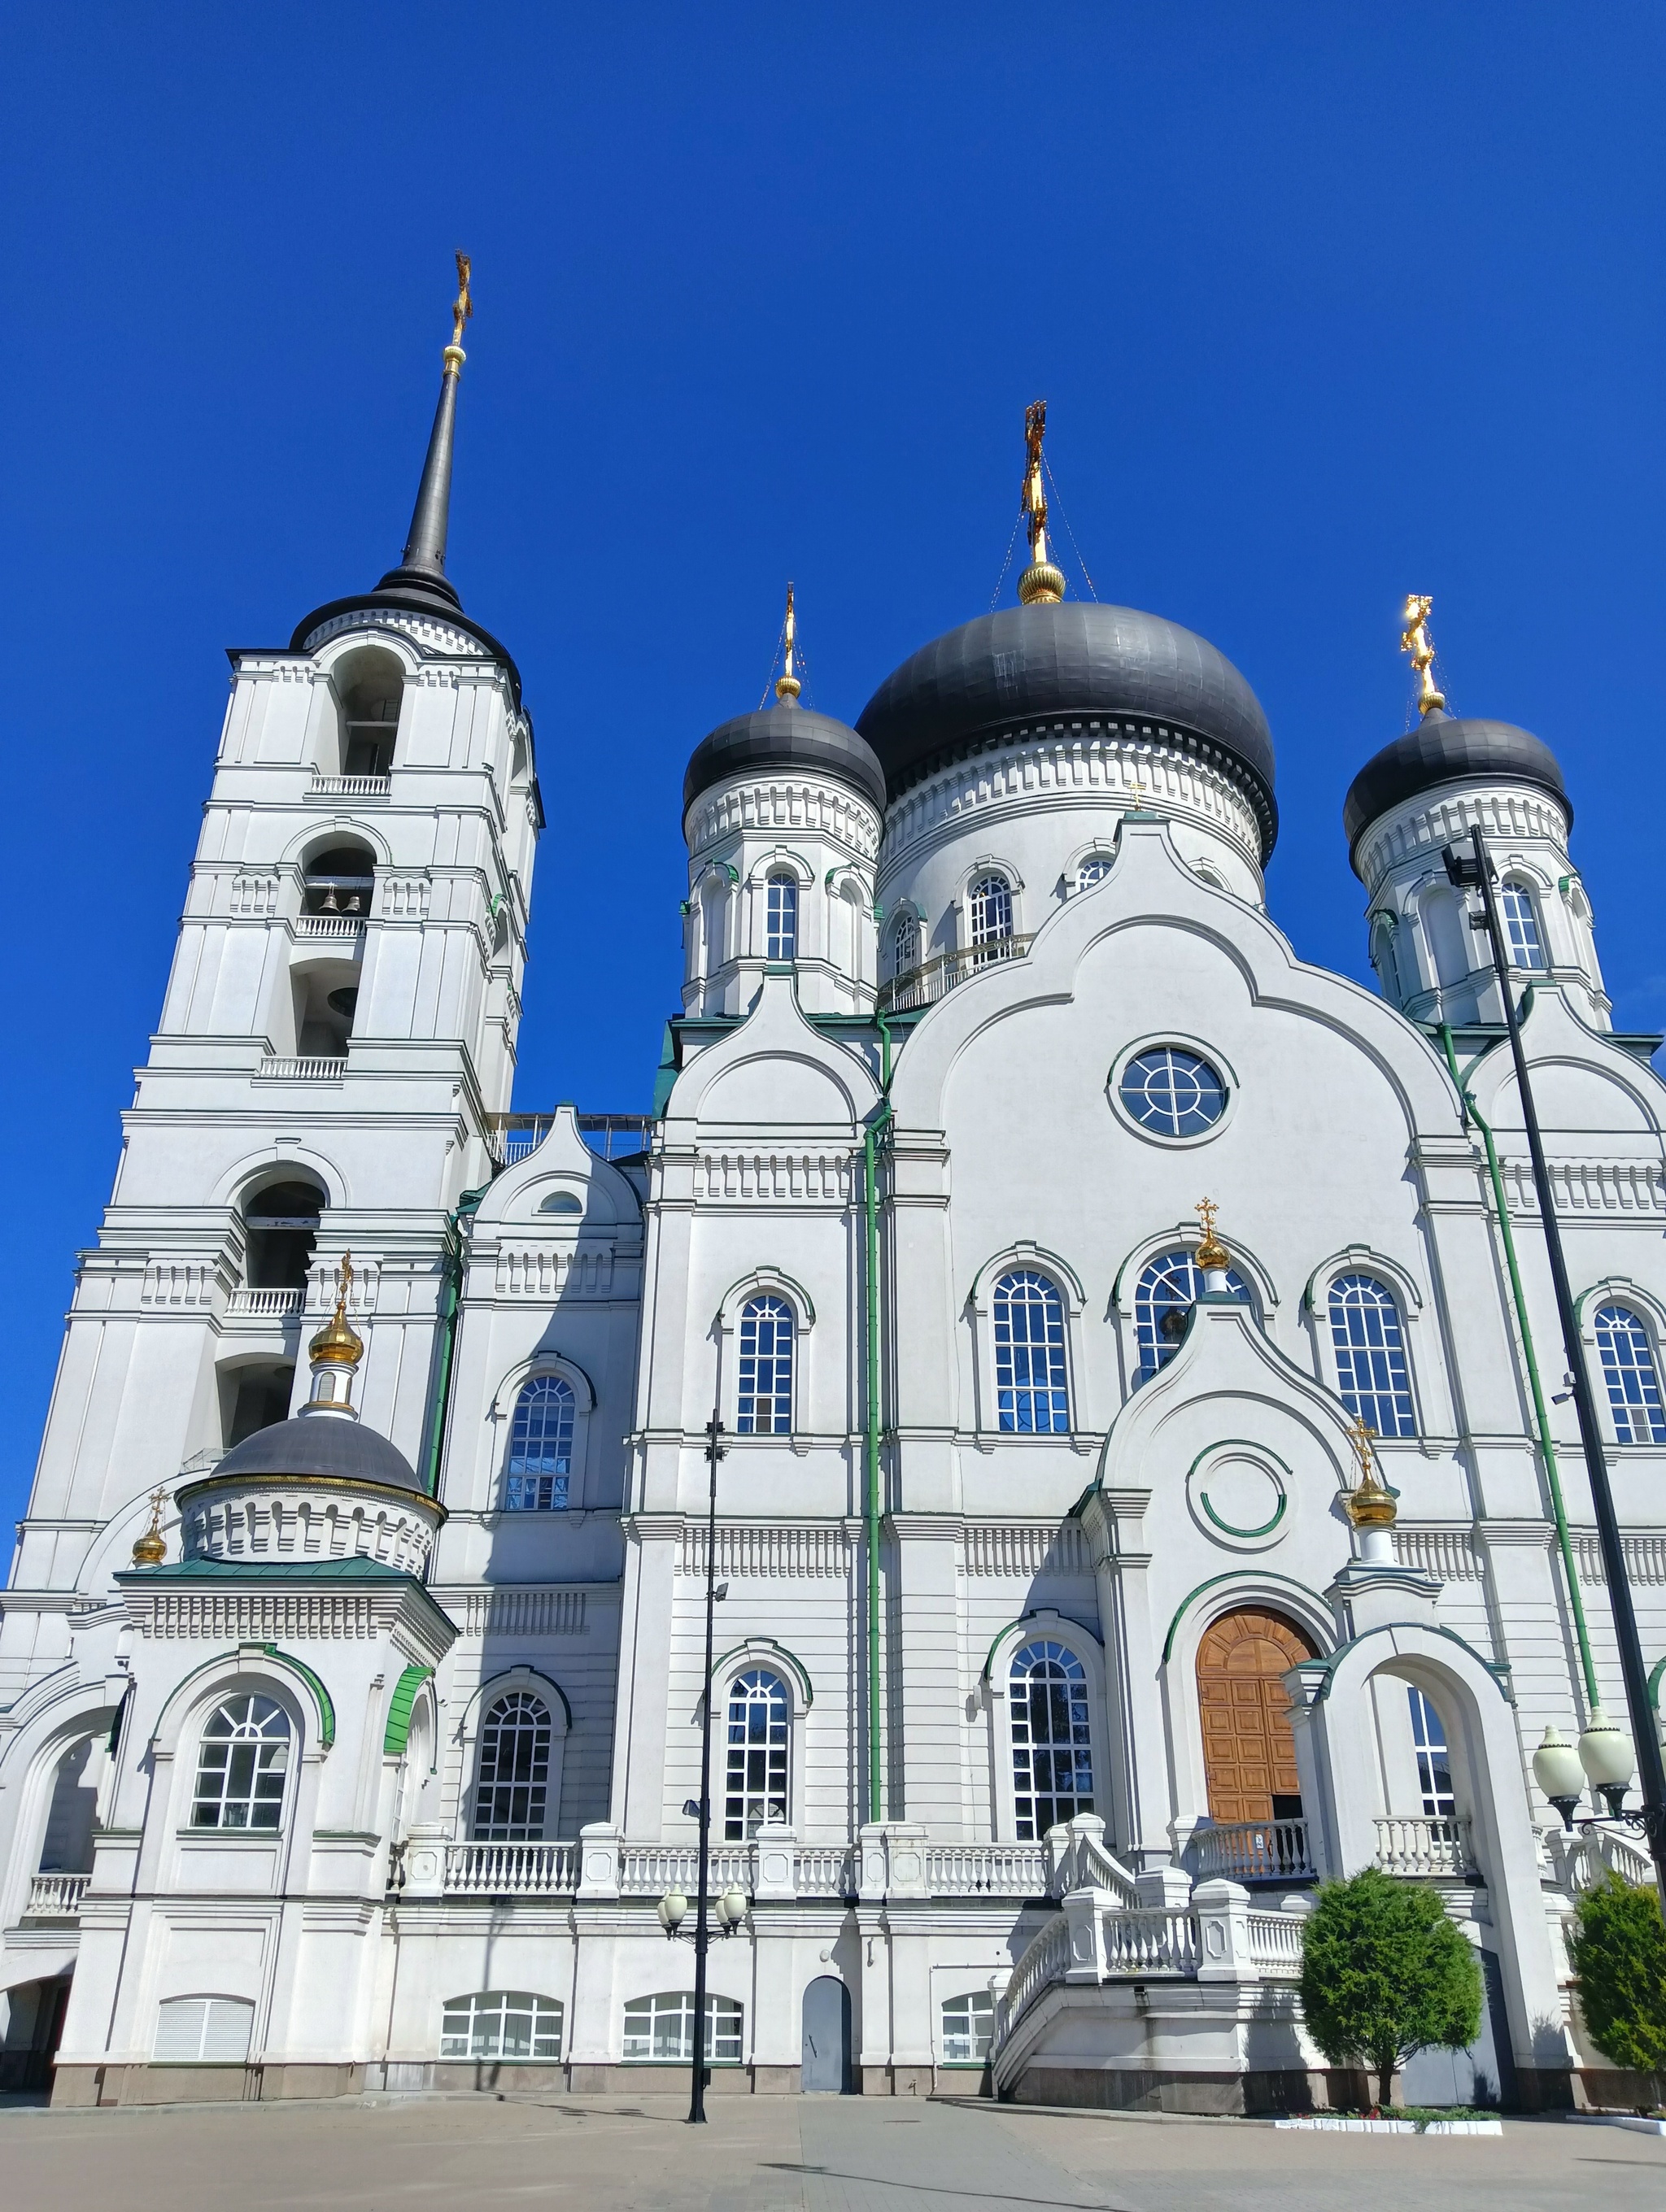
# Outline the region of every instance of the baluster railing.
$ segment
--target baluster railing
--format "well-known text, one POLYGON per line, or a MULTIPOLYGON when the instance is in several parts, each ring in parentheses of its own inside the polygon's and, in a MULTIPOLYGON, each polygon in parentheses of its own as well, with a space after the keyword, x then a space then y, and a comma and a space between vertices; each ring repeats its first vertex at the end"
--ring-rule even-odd
POLYGON ((1225 1877, 1241 1881, 1289 1880, 1310 1876, 1315 1873, 1307 1821, 1304 1818, 1220 1825, 1196 1829, 1192 1838, 1192 1850, 1199 1878, 1225 1877))
POLYGON ((1377 1840, 1376 1865, 1385 1873, 1402 1877, 1466 1876, 1476 1872, 1468 1816, 1455 1815, 1394 1815, 1377 1818, 1375 1825, 1377 1840))

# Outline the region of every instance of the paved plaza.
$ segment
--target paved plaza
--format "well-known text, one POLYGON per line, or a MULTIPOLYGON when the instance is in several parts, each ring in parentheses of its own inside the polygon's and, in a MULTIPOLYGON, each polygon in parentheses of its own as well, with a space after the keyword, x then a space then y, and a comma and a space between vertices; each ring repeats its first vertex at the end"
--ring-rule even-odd
POLYGON ((0 2111, 0 2201, 9 2212, 103 2212, 119 2203, 125 2212, 324 2212, 569 2205, 595 2212, 1029 2212, 1030 2207, 1116 2212, 1327 2212, 1366 2202, 1375 2212, 1533 2212, 1596 2197, 1612 2212, 1666 2203, 1666 2142, 1602 2126, 1550 2122, 1507 2122, 1503 2138, 1446 2140, 1294 2134, 1250 2123, 1152 2118, 892 2100, 713 2097, 710 2124, 690 2130, 672 2100, 552 2096, 546 2100, 399 2099, 307 2105, 96 2112, 0 2111))

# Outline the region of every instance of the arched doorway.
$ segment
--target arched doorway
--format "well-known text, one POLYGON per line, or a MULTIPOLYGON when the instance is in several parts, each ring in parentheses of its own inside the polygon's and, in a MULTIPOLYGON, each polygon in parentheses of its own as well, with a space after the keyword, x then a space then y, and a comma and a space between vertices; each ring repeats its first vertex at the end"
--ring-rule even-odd
POLYGON ((1208 1812, 1218 1824, 1300 1818, 1300 1788, 1282 1676, 1295 1662, 1317 1656, 1306 1634, 1284 1616, 1256 1607, 1226 1613, 1211 1626, 1200 1644, 1196 1665, 1208 1812))
POLYGON ((802 2009, 801 2087, 804 2094, 848 2094, 851 2087, 851 2011, 849 1990, 838 1978, 823 1975, 811 1981, 805 1990, 802 2009))

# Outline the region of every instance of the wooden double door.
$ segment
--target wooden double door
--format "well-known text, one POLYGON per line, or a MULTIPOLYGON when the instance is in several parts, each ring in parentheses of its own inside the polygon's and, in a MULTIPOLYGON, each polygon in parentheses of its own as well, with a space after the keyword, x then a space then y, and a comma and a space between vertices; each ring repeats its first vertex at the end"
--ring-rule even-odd
POLYGON ((1299 1817, 1303 1809, 1287 1701, 1281 1678, 1292 1665, 1316 1656, 1311 1642, 1294 1623, 1272 1611, 1250 1607, 1225 1615, 1212 1625, 1200 1644, 1196 1667, 1209 1814, 1220 1824, 1299 1817))

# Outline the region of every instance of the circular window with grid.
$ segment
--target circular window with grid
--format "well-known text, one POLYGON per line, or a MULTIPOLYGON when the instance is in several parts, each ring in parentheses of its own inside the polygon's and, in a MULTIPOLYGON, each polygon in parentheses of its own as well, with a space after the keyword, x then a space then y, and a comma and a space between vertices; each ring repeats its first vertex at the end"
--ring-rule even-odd
POLYGON ((1208 1059, 1183 1046, 1165 1044, 1143 1048, 1128 1058, 1117 1081, 1115 1092, 1125 1114, 1141 1129, 1157 1137, 1182 1141, 1207 1136, 1219 1122, 1227 1109, 1228 1094, 1225 1080, 1208 1059))

